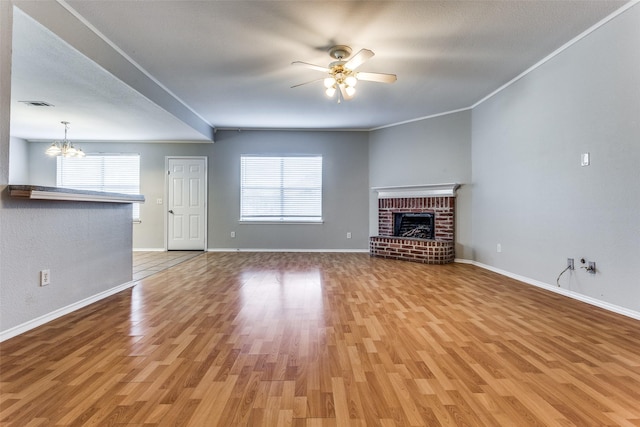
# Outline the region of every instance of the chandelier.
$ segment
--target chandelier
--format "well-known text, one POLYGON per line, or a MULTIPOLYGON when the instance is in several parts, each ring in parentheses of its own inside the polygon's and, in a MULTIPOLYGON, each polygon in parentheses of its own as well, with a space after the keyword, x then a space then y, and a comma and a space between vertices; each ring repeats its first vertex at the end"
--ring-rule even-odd
POLYGON ((73 144, 67 139, 67 135, 69 122, 63 120, 61 123, 65 126, 64 140, 60 141, 56 141, 51 144, 45 152, 47 155, 52 156, 75 157, 84 157, 85 153, 79 148, 75 148, 73 144))

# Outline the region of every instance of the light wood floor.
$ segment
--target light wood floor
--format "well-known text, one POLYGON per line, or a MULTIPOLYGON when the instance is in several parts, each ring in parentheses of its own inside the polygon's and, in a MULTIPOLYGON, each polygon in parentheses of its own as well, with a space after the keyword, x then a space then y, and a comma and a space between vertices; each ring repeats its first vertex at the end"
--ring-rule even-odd
POLYGON ((141 280, 139 285, 1 344, 0 422, 1 426, 221 426, 244 425, 269 426, 541 426, 640 425, 640 322, 561 297, 469 265, 433 266, 371 258, 366 254, 207 253, 141 280))

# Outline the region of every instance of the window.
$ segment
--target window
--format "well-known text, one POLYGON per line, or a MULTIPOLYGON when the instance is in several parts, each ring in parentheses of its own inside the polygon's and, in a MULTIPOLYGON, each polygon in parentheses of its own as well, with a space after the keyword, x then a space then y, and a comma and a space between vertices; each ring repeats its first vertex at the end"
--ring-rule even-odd
MULTIPOLYGON (((102 154, 98 155, 88 154, 85 158, 57 157, 57 178, 56 182, 58 187, 129 194, 140 194, 139 182, 140 178, 139 154, 102 154)), ((139 221, 140 215, 139 203, 133 203, 133 221, 139 221)))
POLYGON ((301 222, 322 222, 322 156, 291 156, 283 157, 241 156, 241 221, 278 221, 301 222))

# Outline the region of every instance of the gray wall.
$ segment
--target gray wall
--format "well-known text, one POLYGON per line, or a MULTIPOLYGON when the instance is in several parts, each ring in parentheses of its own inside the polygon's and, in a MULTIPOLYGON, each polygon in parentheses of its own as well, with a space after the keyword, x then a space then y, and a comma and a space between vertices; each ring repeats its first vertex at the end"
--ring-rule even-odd
MULTIPOLYGON (((133 248, 164 249, 164 219, 166 205, 156 205, 156 199, 165 197, 165 156, 208 156, 209 180, 208 248, 215 249, 330 250, 366 250, 368 246, 368 192, 367 188, 368 166, 367 132, 225 131, 216 134, 216 144, 192 143, 155 144, 145 143, 75 143, 86 152, 116 152, 139 153, 141 157, 141 191, 147 202, 141 206, 141 224, 134 224, 133 248), (323 224, 239 224, 240 158, 241 154, 321 154, 323 158, 323 224), (347 231, 352 233, 351 240, 346 238, 347 231), (231 231, 235 231, 236 237, 230 238, 231 231)), ((56 161, 44 154, 47 143, 30 143, 31 184, 55 186, 56 161)))
POLYGON ((12 41, 13 15, 12 10, 13 6, 10 2, 0 1, 0 191, 9 183, 9 157, 10 135, 10 117, 11 95, 11 63, 12 41))
MULTIPOLYGON (((456 202, 456 258, 473 259, 471 235, 471 111, 464 111, 373 131, 370 135, 369 164, 369 187, 453 183, 461 183, 456 202)), ((371 192, 369 211, 369 234, 377 235, 378 220, 377 215, 377 193, 371 192)))
POLYGON ((640 251, 640 93, 640 7, 636 6, 611 21, 473 110, 473 189, 472 204, 475 259, 481 263, 555 286, 557 276, 564 268, 568 257, 596 261, 599 274, 591 275, 580 269, 563 276, 560 282, 563 289, 640 312, 640 281, 637 270, 640 251), (580 167, 580 154, 591 152, 591 166, 580 167), (496 244, 501 243, 503 252, 497 253, 496 244))
POLYGON ((131 229, 127 220, 131 214, 131 205, 108 205, 101 203, 88 203, 21 200, 8 197, 9 176, 21 181, 24 177, 24 170, 10 173, 10 158, 17 161, 16 167, 24 169, 24 141, 11 139, 9 135, 11 87, 10 83, 11 67, 11 37, 12 11, 10 2, 0 2, 0 220, 0 334, 43 316, 49 316, 55 312, 129 282, 132 276, 131 241, 131 229), (39 287, 39 274, 41 269, 51 269, 51 284, 46 287, 39 287), (17 151, 10 155, 13 146, 17 151))
POLYGON ((17 185, 29 184, 29 163, 28 142, 19 138, 11 137, 10 142, 9 163, 11 167, 9 170, 9 183, 17 185))
POLYGON ((367 209, 368 203, 367 177, 368 173, 368 136, 366 132, 338 132, 252 131, 232 132, 218 132, 210 167, 213 177, 211 181, 211 238, 216 248, 295 249, 305 249, 368 250, 368 239, 367 209), (321 154, 323 158, 323 225, 269 225, 239 224, 239 205, 240 155, 245 154, 321 154), (236 231, 236 239, 229 238, 231 231, 236 231), (347 231, 352 233, 352 239, 345 238, 347 231))
POLYGON ((131 281, 132 277, 131 236, 131 205, 127 204, 18 200, 9 198, 5 189, 2 194, 0 233, 0 269, 2 273, 0 287, 0 333, 9 329, 73 305, 131 281), (51 285, 44 287, 39 287, 40 273, 44 269, 50 269, 51 285))

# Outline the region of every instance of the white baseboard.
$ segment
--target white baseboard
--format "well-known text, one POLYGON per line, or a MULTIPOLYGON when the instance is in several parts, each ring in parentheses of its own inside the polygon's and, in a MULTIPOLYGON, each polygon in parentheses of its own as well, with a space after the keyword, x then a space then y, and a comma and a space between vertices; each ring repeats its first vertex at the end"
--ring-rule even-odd
POLYGON ((635 319, 640 320, 640 312, 636 311, 600 300, 572 291, 523 276, 517 274, 475 261, 460 259, 454 261, 458 263, 470 264, 525 283, 531 285, 571 298, 603 309, 635 319))
POLYGON ((369 248, 363 249, 275 249, 271 248, 267 249, 255 248, 208 248, 207 251, 210 252, 279 252, 277 253, 284 252, 309 253, 369 253, 369 248))
POLYGON ((13 337, 21 334, 42 325, 72 312, 124 290, 131 288, 136 284, 136 281, 130 281, 82 300, 39 317, 4 331, 0 331, 0 342, 2 342, 13 337))
POLYGON ((135 252, 165 252, 165 249, 163 248, 133 248, 132 251, 135 252))

